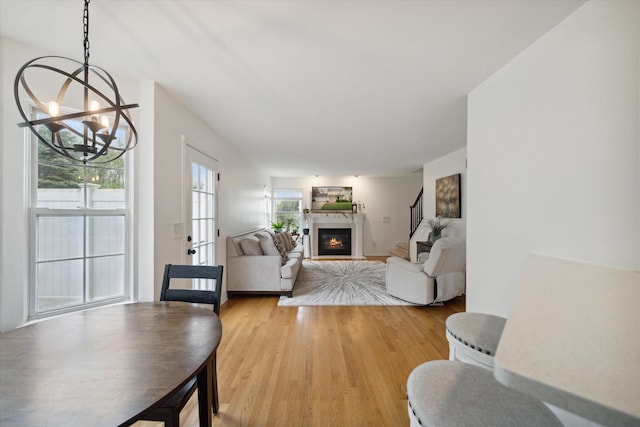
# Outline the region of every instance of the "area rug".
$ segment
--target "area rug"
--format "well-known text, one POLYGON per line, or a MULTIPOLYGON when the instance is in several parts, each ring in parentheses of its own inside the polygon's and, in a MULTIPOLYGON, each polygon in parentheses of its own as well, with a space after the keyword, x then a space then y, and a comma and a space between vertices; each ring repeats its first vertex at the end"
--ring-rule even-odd
POLYGON ((304 260, 291 298, 281 296, 278 306, 358 306, 415 305, 387 294, 385 285, 386 265, 380 261, 318 261, 304 260))

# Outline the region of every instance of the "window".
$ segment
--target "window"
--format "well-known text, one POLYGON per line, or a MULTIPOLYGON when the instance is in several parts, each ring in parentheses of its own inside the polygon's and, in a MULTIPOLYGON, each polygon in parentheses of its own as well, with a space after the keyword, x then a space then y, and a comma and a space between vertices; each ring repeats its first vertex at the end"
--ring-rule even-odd
MULTIPOLYGON (((32 136, 32 193, 31 202, 32 236, 32 273, 30 289, 30 317, 40 317, 128 299, 130 295, 128 272, 130 223, 127 154, 109 163, 85 165, 59 155, 32 136)), ((117 138, 125 140, 127 128, 120 127, 117 138)), ((61 138, 76 138, 69 131, 61 138)), ((37 118, 46 117, 37 110, 33 110, 37 118)))
POLYGON ((273 192, 273 222, 283 222, 285 229, 288 229, 293 232, 299 231, 300 227, 300 220, 302 209, 302 191, 298 189, 275 189, 273 192))

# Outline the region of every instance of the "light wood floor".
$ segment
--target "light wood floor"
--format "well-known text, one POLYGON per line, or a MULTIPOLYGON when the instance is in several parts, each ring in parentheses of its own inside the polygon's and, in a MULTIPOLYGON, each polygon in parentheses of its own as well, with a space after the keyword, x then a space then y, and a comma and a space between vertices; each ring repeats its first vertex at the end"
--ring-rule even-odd
MULTIPOLYGON (((406 380, 412 369, 425 361, 448 358, 448 344, 445 337, 444 322, 450 314, 466 310, 464 295, 437 307, 341 307, 277 307, 278 297, 247 297, 230 300, 222 306, 220 315, 223 326, 223 336, 218 351, 218 380, 221 408, 214 420, 215 427, 262 426, 408 426, 406 380)), ((181 413, 183 427, 198 426, 196 394, 181 413)), ((135 425, 141 427, 161 426, 163 423, 141 422, 135 425)))

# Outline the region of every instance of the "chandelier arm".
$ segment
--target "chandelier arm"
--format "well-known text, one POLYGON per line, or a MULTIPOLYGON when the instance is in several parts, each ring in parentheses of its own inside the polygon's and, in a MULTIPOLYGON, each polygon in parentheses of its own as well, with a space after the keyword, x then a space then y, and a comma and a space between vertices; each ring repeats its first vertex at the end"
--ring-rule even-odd
POLYGON ((118 147, 108 147, 113 150, 120 151, 121 153, 117 158, 121 156, 125 152, 133 148, 137 145, 138 138, 137 131, 129 117, 123 114, 124 121, 125 120, 129 126, 130 131, 127 136, 127 141, 122 148, 118 147), (131 142, 133 139, 133 146, 131 142))
MULTIPOLYGON (((28 86, 24 73, 29 68, 38 68, 52 71, 67 78, 61 87, 58 94, 57 102, 61 103, 68 88, 73 81, 77 82, 84 87, 85 95, 85 104, 87 103, 88 89, 99 95, 103 99, 115 107, 115 104, 110 101, 106 95, 93 86, 89 84, 87 76, 83 79, 76 77, 80 72, 88 70, 80 62, 70 58, 59 56, 43 56, 30 61, 21 68, 18 75, 23 87, 33 101, 41 108, 46 111, 45 107, 33 93, 28 86), (51 65, 34 63, 36 61, 50 58, 62 59, 73 62, 81 65, 81 67, 77 68, 72 74, 51 65)), ((97 67, 89 66, 88 69, 90 69, 97 75, 113 90, 115 82, 109 75, 110 81, 102 77, 97 70, 101 71, 107 74, 106 70, 97 67)), ((83 107, 85 111, 89 108, 86 104, 83 107)), ((118 102, 120 98, 118 93, 118 102)), ((17 83, 15 88, 17 91, 17 83)))
MULTIPOLYGON (((46 110, 46 108, 31 90, 28 86, 23 75, 19 80, 21 82, 24 89, 27 94, 32 101, 39 107, 44 110, 46 110)), ((15 97, 16 95, 16 100, 19 101, 18 97, 18 93, 16 90, 15 97)), ((18 78, 17 80, 16 78, 16 88, 17 86, 18 78)), ((27 120, 26 118, 25 116, 25 120, 27 120)))
MULTIPOLYGON (((129 126, 130 132, 128 132, 127 141, 123 148, 117 147, 113 147, 108 144, 104 144, 103 149, 99 151, 96 155, 96 157, 106 153, 108 149, 114 150, 120 152, 116 157, 110 159, 109 161, 115 160, 119 158, 127 151, 135 147, 137 144, 138 137, 136 128, 134 126, 129 116, 124 113, 122 116, 129 126), (131 147, 131 142, 132 138, 135 141, 131 147)), ((108 161, 103 162, 94 162, 97 163, 107 163, 108 161)))
POLYGON ((52 136, 52 143, 50 143, 43 138, 39 133, 36 133, 38 139, 51 149, 60 154, 66 157, 72 159, 76 159, 68 153, 74 148, 70 147, 65 147, 59 137, 52 136), (57 138, 58 143, 55 142, 57 138))
MULTIPOLYGON (((14 95, 20 114, 27 122, 19 124, 19 127, 23 127, 28 126, 32 132, 43 143, 48 146, 56 152, 66 157, 74 158, 61 148, 65 148, 62 143, 58 136, 59 146, 44 139, 31 123, 29 121, 22 107, 18 94, 19 82, 22 81, 25 89, 30 95, 31 99, 35 102, 41 105, 37 97, 31 92, 23 78, 21 78, 22 73, 20 72, 17 76, 14 83, 14 95)), ((55 141, 55 137, 52 133, 52 141, 55 141)), ((22 71, 26 66, 26 65, 20 70, 22 71)))
MULTIPOLYGON (((51 117, 35 120, 31 120, 18 124, 19 127, 25 127, 30 124, 35 126, 37 125, 44 124, 72 119, 87 116, 89 112, 83 111, 84 112, 72 113, 51 117)), ((91 111, 91 114, 99 114, 108 112, 112 112, 120 110, 123 110, 140 107, 138 104, 129 104, 118 107, 110 107, 99 109, 100 110, 91 111)))
MULTIPOLYGON (((133 148, 137 145, 138 137, 137 131, 132 121, 128 115, 123 115, 124 120, 126 121, 129 127, 130 131, 127 137, 127 142, 122 150, 123 152, 133 148), (132 146, 131 144, 132 138, 134 141, 132 146)), ((116 146, 114 149, 118 149, 116 146)))
POLYGON ((66 150, 63 152, 66 156, 68 154, 67 153, 73 150, 73 147, 69 146, 65 146, 63 142, 59 133, 56 133, 58 134, 52 136, 52 140, 54 148, 57 148, 61 150, 66 150))
MULTIPOLYGON (((112 101, 101 91, 84 80, 78 78, 77 75, 82 68, 77 69, 75 73, 69 73, 52 66, 44 64, 33 64, 31 67, 51 70, 68 78, 61 88, 58 97, 58 101, 61 101, 60 96, 66 92, 66 88, 74 81, 83 85, 86 90, 90 90, 115 108, 113 111, 118 108, 124 108, 123 106, 117 107, 122 99, 113 79, 106 70, 96 66, 89 66, 89 69, 99 78, 108 85, 110 89, 114 90, 116 101, 112 101), (96 71, 104 72, 110 78, 107 79, 96 71)), ((23 74, 21 78, 24 88, 33 100, 44 110, 46 109, 28 87, 23 74)), ((68 60, 78 63, 80 63, 70 58, 56 56, 42 57, 36 59, 56 58, 68 60)), ((140 106, 137 104, 129 104, 129 108, 134 108, 140 106)), ((87 115, 85 107, 85 114, 78 113, 78 117, 83 115, 87 115)), ((101 110, 91 111, 92 114, 101 110)), ((25 66, 23 69, 29 68, 25 66)))

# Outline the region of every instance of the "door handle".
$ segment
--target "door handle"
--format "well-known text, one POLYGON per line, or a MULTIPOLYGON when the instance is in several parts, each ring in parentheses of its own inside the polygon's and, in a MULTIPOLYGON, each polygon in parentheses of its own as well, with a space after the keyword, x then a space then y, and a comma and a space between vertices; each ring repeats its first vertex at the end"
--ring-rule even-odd
POLYGON ((192 255, 196 253, 196 250, 194 249, 188 249, 187 252, 188 255, 192 255))

